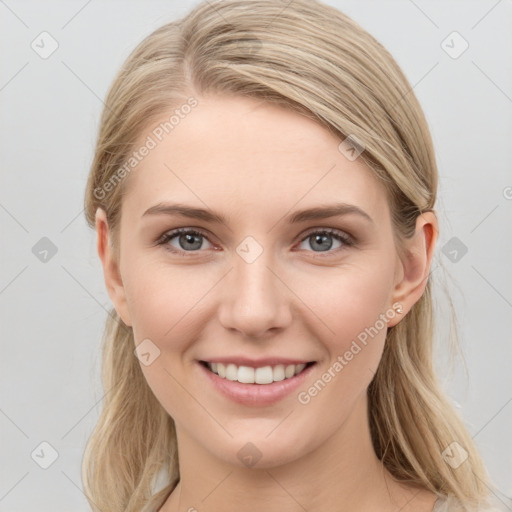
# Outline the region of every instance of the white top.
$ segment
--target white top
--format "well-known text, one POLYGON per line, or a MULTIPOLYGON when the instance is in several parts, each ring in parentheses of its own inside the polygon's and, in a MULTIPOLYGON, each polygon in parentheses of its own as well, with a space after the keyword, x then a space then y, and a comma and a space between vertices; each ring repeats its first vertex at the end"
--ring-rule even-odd
POLYGON ((436 501, 432 512, 501 512, 499 508, 491 507, 492 508, 487 508, 469 509, 462 506, 459 500, 453 497, 439 497, 436 501))

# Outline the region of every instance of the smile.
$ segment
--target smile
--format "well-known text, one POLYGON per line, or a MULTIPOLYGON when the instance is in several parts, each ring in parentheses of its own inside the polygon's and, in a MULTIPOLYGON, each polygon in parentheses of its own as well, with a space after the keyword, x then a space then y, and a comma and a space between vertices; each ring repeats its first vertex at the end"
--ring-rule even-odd
POLYGON ((209 362, 205 361, 203 363, 209 370, 223 379, 246 384, 270 384, 289 379, 301 373, 308 365, 312 365, 313 362, 307 363, 283 365, 279 364, 273 366, 269 365, 258 367, 243 366, 243 365, 238 366, 232 363, 209 362))
POLYGON ((259 359, 251 359, 239 354, 239 356, 223 357, 200 360, 196 360, 196 368, 205 380, 206 389, 211 388, 224 397, 241 405, 253 407, 261 407, 270 406, 291 395, 298 387, 302 385, 317 365, 317 361, 311 361, 279 357, 270 357, 259 359))

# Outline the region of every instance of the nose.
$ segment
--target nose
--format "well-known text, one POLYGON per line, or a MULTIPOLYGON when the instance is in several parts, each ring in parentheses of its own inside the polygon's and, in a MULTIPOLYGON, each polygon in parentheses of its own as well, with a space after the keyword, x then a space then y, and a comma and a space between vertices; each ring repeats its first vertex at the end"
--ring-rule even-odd
POLYGON ((249 262, 235 254, 233 260, 233 268, 224 279, 222 285, 221 302, 218 309, 219 319, 224 328, 235 331, 251 339, 265 339, 269 333, 281 330, 290 324, 292 317, 290 298, 293 295, 284 279, 275 268, 269 251, 264 250, 255 261, 249 262))

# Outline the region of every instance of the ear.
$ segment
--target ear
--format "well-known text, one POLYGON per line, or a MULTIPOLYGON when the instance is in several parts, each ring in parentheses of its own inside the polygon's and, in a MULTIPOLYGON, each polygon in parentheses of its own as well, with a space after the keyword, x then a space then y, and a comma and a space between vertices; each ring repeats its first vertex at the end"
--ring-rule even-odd
POLYGON ((112 302, 117 312, 123 321, 127 326, 131 326, 130 316, 128 310, 124 286, 122 281, 118 262, 114 255, 105 211, 101 208, 98 208, 95 216, 95 225, 97 233, 97 249, 103 268, 104 278, 106 287, 112 302))
POLYGON ((410 238, 405 240, 404 254, 398 259, 396 277, 392 298, 393 304, 398 303, 402 305, 402 314, 396 316, 387 323, 389 327, 397 324, 421 297, 425 290, 439 232, 437 217, 434 212, 430 211, 419 215, 416 221, 415 234, 410 238))

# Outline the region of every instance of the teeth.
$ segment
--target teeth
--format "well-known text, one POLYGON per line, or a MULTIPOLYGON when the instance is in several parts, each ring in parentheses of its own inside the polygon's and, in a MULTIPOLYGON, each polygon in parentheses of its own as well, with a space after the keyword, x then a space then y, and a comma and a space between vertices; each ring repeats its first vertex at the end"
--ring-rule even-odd
POLYGON ((238 382, 245 383, 254 383, 255 381, 255 369, 251 367, 241 366, 239 367, 238 368, 238 376, 237 378, 238 382))
POLYGON ((273 380, 276 381, 281 381, 285 379, 285 372, 284 365, 278 365, 273 368, 273 380))
POLYGON ((254 382, 257 384, 268 384, 273 382, 273 371, 271 366, 264 366, 266 367, 261 367, 256 369, 255 372, 254 382))
POLYGON ((296 365, 295 371, 295 375, 299 374, 305 367, 307 365, 303 364, 298 364, 300 365, 296 365))
POLYGON ((304 363, 296 365, 286 365, 266 366, 257 368, 242 366, 236 366, 235 364, 211 363, 207 363, 208 367, 212 372, 217 374, 221 377, 231 381, 236 381, 249 384, 268 384, 288 379, 302 372, 306 366, 304 363))
POLYGON ((226 367, 225 374, 225 378, 231 381, 233 381, 237 380, 238 376, 238 370, 235 364, 228 364, 226 367))
POLYGON ((287 365, 285 369, 285 378, 290 378, 294 376, 295 374, 295 365, 287 365))

